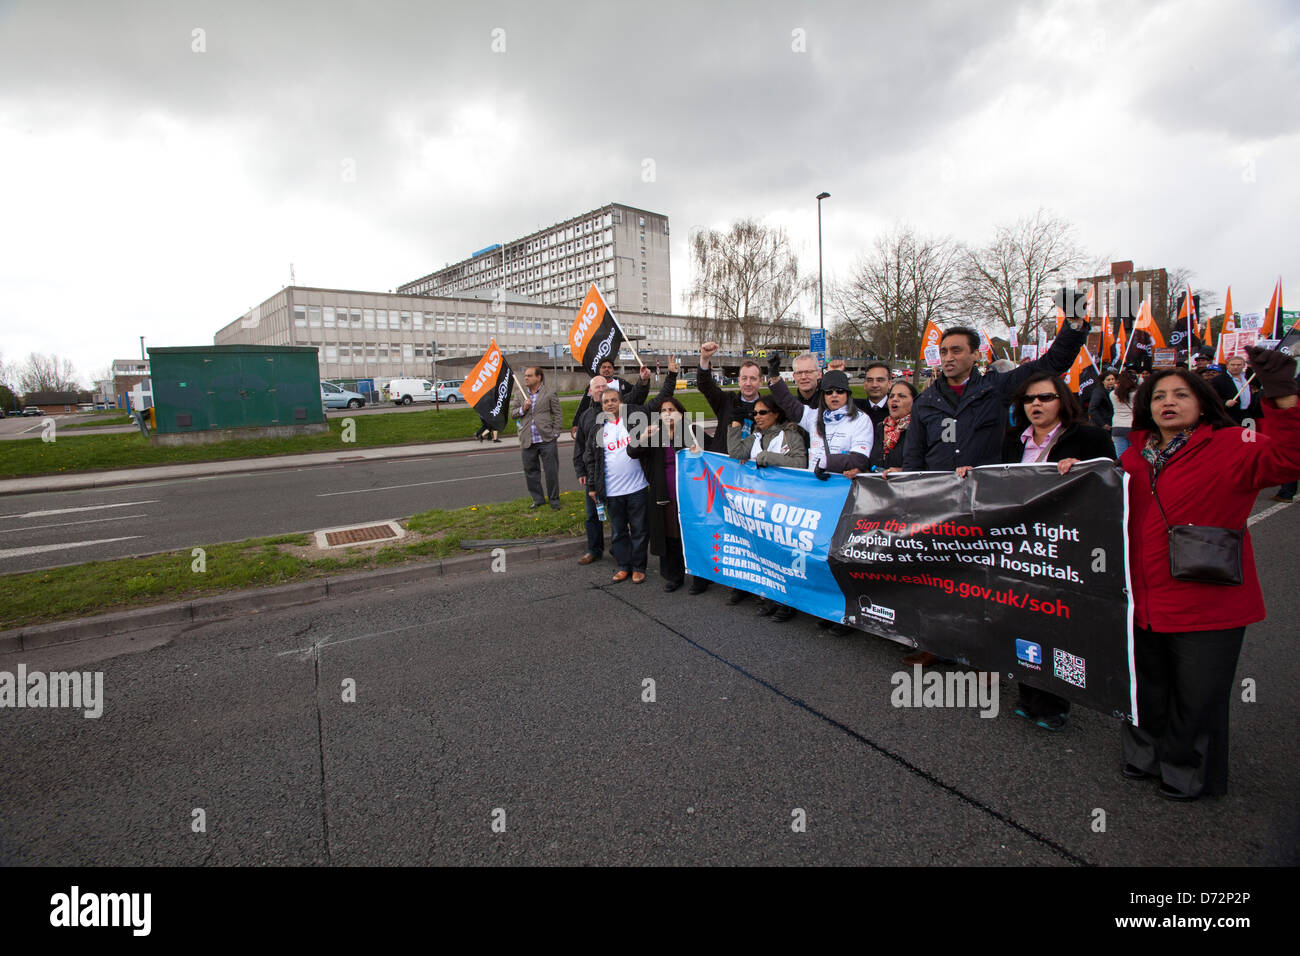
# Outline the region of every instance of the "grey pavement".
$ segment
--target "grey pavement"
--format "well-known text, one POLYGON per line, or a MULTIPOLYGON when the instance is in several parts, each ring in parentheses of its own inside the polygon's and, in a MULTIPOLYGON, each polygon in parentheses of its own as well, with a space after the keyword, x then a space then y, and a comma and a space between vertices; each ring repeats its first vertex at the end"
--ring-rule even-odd
POLYGON ((1107 716, 1076 708, 1065 731, 1053 736, 1011 716, 1015 689, 1003 685, 996 720, 965 709, 895 709, 889 699, 903 648, 872 636, 830 638, 803 615, 784 625, 754 617, 752 600, 727 608, 721 592, 664 594, 653 574, 644 585, 609 584, 612 564, 536 563, 468 574, 332 598, 309 605, 0 656, 0 668, 103 670, 106 706, 98 721, 67 710, 0 710, 0 763, 22 771, 0 775, 0 863, 17 864, 1086 864, 1253 865, 1297 862, 1297 717, 1290 689, 1300 677, 1291 624, 1296 612, 1291 551, 1300 512, 1285 508, 1252 527, 1272 618, 1249 629, 1237 677, 1258 680, 1258 702, 1233 701, 1230 795, 1184 806, 1159 800, 1150 784, 1122 780, 1118 724, 1107 716), (194 809, 205 811, 207 833, 191 832, 194 809), (342 700, 345 681, 355 681, 356 702, 342 700), (806 832, 791 829, 797 810, 806 815, 806 832))

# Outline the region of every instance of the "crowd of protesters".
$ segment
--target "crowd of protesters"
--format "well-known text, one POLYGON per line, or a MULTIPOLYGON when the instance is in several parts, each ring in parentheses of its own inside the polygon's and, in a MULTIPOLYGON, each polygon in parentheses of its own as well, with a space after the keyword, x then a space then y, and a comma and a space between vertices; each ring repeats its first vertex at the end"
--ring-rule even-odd
MULTIPOLYGON (((880 361, 865 369, 865 398, 853 398, 849 375, 835 361, 823 374, 817 357, 807 352, 792 360, 793 390, 780 375, 780 355, 770 355, 766 369, 750 359, 741 364, 736 393, 719 388, 710 365, 719 345, 702 344, 696 382, 717 420, 712 434, 696 431, 675 393, 675 363, 657 396, 647 404, 649 370, 635 386, 604 374, 594 377, 574 427, 574 468, 587 496, 587 551, 578 563, 589 565, 604 555, 604 520, 611 524, 610 549, 618 565, 613 581, 645 582, 648 554, 657 555, 665 592, 687 584, 676 495, 677 450, 700 447, 763 467, 785 467, 855 478, 918 471, 951 471, 962 481, 973 467, 1005 463, 1054 463, 1062 476, 1081 460, 1109 459, 1128 473, 1130 566, 1134 604, 1134 656, 1141 723, 1123 728, 1124 777, 1159 780, 1159 794, 1178 801, 1227 792, 1228 699, 1246 626, 1266 616, 1248 534, 1242 534, 1242 583, 1225 585, 1175 578, 1170 566, 1170 527, 1187 524, 1241 530, 1260 491, 1281 484, 1277 500, 1289 500, 1300 472, 1300 428, 1295 361, 1283 353, 1255 348, 1220 371, 1199 360, 1196 368, 1103 370, 1086 408, 1062 380, 1088 337, 1085 319, 1064 323, 1050 348, 1036 360, 978 368, 980 334, 967 328, 948 329, 939 342, 939 366, 932 384, 920 393, 880 361), (629 430, 629 415, 650 424, 629 430)), ((1070 704, 1062 697, 1021 684, 1016 714, 1053 732, 1065 727, 1070 704)), ((796 609, 761 598, 756 613, 784 623, 798 617, 796 609)), ((818 625, 837 637, 859 632, 840 622, 817 620, 818 625)), ((940 660, 922 647, 903 661, 928 667, 940 660)), ((686 590, 694 596, 708 591, 709 581, 695 576, 686 590)), ((725 601, 734 606, 749 597, 742 589, 729 589, 725 601)))

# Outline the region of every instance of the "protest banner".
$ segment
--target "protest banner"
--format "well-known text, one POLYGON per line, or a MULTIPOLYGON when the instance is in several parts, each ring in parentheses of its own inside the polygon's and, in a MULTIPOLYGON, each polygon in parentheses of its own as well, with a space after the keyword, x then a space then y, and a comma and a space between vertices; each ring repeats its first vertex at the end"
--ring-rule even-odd
POLYGON ((965 478, 931 472, 819 480, 806 471, 757 466, 716 454, 680 452, 677 469, 679 514, 687 569, 693 575, 770 598, 817 616, 932 652, 968 667, 995 671, 1087 706, 1137 722, 1136 693, 1132 670, 1132 610, 1128 586, 1126 476, 1109 461, 1082 462, 1062 477, 1054 465, 1001 465, 976 468, 965 478))

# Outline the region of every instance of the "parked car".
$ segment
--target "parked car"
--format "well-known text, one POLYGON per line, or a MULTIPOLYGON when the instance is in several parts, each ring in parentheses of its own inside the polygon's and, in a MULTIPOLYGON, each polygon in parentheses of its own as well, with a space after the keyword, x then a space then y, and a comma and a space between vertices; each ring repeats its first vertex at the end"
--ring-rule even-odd
POLYGON ((321 394, 322 402, 325 408, 361 408, 366 402, 365 397, 358 393, 350 391, 332 383, 321 381, 321 394))
POLYGON ((45 415, 45 413, 41 408, 33 406, 25 406, 22 411, 22 417, 41 417, 45 415))
POLYGON ((388 386, 388 395, 390 400, 396 404, 409 405, 416 401, 426 401, 430 402, 434 401, 435 387, 432 382, 422 379, 393 379, 388 386))
POLYGON ((465 380, 446 380, 437 383, 437 400, 441 403, 453 404, 464 401, 464 397, 459 391, 465 380))

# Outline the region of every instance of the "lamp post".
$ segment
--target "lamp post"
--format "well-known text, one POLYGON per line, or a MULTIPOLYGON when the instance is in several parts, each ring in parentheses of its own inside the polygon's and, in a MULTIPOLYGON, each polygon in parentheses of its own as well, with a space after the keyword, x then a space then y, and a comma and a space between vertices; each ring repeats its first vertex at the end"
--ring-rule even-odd
POLYGON ((816 196, 818 213, 818 241, 819 263, 819 327, 823 332, 825 328, 824 321, 823 267, 822 262, 822 226, 821 201, 831 196, 828 192, 821 192, 816 196))

